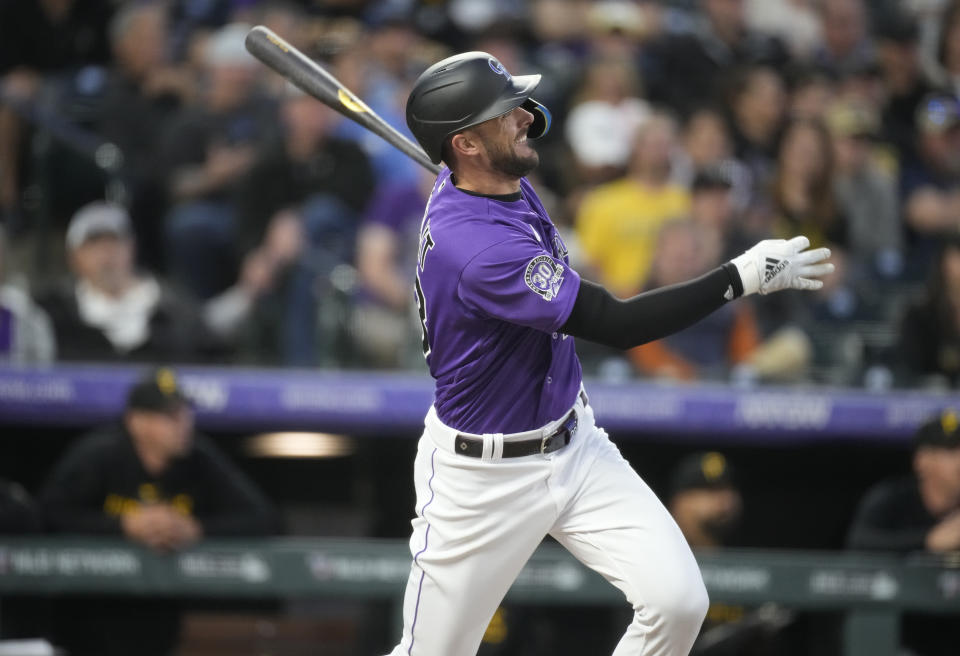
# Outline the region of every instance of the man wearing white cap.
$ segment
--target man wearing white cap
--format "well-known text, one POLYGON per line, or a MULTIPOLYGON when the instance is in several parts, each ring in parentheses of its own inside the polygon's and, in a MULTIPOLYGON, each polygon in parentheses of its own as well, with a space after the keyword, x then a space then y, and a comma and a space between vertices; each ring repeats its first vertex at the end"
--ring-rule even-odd
POLYGON ((91 360, 191 358, 198 356, 193 336, 203 334, 199 313, 172 295, 152 276, 139 274, 134 267, 134 245, 129 217, 121 206, 96 201, 80 209, 70 221, 66 235, 67 259, 73 278, 37 299, 52 318, 60 360, 91 360))
POLYGON ((182 361, 201 360, 223 352, 222 338, 248 310, 253 296, 237 286, 200 309, 153 275, 136 271, 134 264, 135 247, 128 213, 119 205, 99 201, 84 206, 71 218, 66 235, 68 262, 73 277, 37 299, 52 319, 60 360, 101 360, 182 361))

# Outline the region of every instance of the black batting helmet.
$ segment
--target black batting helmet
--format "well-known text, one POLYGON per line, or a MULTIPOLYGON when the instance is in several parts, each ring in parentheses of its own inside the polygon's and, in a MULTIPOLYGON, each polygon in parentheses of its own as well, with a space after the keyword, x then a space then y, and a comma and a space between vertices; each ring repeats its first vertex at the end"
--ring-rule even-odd
POLYGON ((534 139, 543 136, 550 127, 551 116, 546 107, 529 97, 540 82, 541 75, 511 76, 496 58, 486 52, 472 51, 449 57, 428 68, 417 80, 408 98, 406 109, 406 121, 414 136, 434 163, 441 162, 441 146, 447 137, 462 130, 507 113, 520 106, 534 114, 534 121, 528 130, 527 137, 534 139))

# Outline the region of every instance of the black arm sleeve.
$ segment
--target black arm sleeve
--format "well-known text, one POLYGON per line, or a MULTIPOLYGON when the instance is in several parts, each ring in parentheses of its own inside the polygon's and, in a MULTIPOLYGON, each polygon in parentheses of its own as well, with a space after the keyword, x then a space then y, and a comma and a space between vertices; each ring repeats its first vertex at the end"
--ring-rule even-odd
POLYGON ((699 321, 732 299, 742 295, 743 289, 739 274, 734 265, 727 263, 694 280, 649 291, 626 300, 617 299, 601 286, 582 280, 570 315, 561 329, 564 333, 616 348, 627 349, 668 336, 699 321))

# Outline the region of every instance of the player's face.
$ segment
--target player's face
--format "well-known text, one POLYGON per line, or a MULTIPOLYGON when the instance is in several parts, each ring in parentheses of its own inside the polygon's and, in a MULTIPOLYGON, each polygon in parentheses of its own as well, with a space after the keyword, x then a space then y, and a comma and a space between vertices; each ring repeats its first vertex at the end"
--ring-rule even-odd
POLYGON ((527 133, 534 119, 533 115, 520 106, 508 113, 479 125, 477 131, 488 158, 490 167, 495 171, 511 178, 524 177, 533 171, 539 163, 539 156, 527 140, 527 133))
POLYGON ((914 457, 914 468, 917 475, 922 499, 929 512, 935 516, 940 516, 960 506, 960 448, 948 448, 920 447, 914 457))
POLYGON ((132 239, 111 234, 103 234, 89 239, 72 251, 71 262, 75 273, 80 278, 103 290, 114 292, 122 290, 133 275, 133 244, 132 239))
POLYGON ((188 406, 182 406, 170 412, 136 412, 134 420, 131 426, 138 439, 149 445, 152 451, 163 454, 169 458, 184 456, 192 446, 193 422, 193 412, 188 406))

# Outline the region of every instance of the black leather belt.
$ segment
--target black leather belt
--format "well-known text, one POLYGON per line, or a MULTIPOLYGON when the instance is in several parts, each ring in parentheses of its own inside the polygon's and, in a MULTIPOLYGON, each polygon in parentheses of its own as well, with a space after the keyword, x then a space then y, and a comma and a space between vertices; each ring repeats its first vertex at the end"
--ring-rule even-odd
MULTIPOLYGON (((575 410, 571 410, 557 429, 552 433, 541 438, 503 442, 502 458, 509 458, 551 453, 560 449, 567 445, 576 431, 578 423, 578 418, 575 410)), ((479 458, 483 456, 484 439, 457 434, 455 441, 455 449, 458 454, 479 458)), ((586 395, 580 391, 580 397, 585 406, 587 402, 586 395)))

